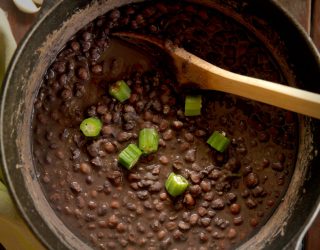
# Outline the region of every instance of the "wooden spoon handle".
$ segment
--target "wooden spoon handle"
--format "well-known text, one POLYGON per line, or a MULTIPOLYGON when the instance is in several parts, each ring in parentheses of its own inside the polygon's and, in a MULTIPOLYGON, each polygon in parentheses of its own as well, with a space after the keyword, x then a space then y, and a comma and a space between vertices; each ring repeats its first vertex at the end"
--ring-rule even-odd
POLYGON ((176 48, 167 48, 174 59, 178 72, 177 76, 179 77, 178 81, 182 84, 192 82, 197 84, 200 88, 220 91, 229 93, 244 97, 279 107, 288 110, 316 118, 320 119, 320 94, 318 94, 279 84, 251 77, 241 75, 227 71, 211 64, 191 54, 183 49, 175 47, 176 48))

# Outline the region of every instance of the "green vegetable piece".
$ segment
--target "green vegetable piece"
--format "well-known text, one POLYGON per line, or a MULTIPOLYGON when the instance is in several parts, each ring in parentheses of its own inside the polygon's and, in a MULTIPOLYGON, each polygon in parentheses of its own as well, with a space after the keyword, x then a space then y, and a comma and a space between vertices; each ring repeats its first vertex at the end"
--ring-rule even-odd
POLYGON ((209 138, 207 141, 208 144, 215 149, 220 152, 224 152, 228 146, 230 142, 230 140, 223 134, 217 131, 215 131, 209 138))
POLYGON ((119 157, 118 162, 129 170, 137 163, 139 159, 142 154, 141 150, 134 144, 129 144, 124 150, 123 149, 119 155, 119 157))
POLYGON ((201 95, 197 95, 195 96, 186 96, 185 103, 185 116, 196 116, 201 114, 202 100, 202 99, 201 95))
POLYGON ((80 129, 85 136, 88 137, 93 137, 98 136, 102 128, 102 123, 99 118, 94 117, 90 117, 82 121, 80 125, 80 129))
POLYGON ((128 99, 129 99, 131 94, 131 90, 128 85, 127 85, 125 81, 121 80, 119 81, 118 81, 109 88, 109 94, 111 95, 118 100, 118 101, 123 102, 128 99))
POLYGON ((189 185, 188 181, 182 176, 180 175, 176 175, 176 174, 172 172, 167 179, 165 183, 165 187, 167 191, 171 196, 175 197, 180 195, 185 192, 189 185))
POLYGON ((159 136, 157 131, 153 128, 143 128, 139 133, 139 147, 141 151, 145 154, 149 154, 157 151, 158 149, 159 136))

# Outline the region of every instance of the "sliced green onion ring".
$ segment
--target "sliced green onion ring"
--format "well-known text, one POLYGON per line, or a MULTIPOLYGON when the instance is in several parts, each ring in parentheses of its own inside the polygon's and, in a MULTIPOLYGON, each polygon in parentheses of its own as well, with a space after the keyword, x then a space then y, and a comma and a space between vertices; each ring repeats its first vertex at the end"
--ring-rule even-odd
POLYGON ((224 132, 215 131, 209 138, 207 141, 208 144, 213 148, 220 152, 224 152, 228 146, 230 142, 230 140, 226 137, 224 132))
POLYGON ((159 136, 157 131, 153 128, 143 128, 139 133, 139 147, 141 151, 145 154, 149 154, 157 151, 158 150, 159 136))
POLYGON ((129 99, 131 94, 131 90, 128 85, 127 85, 125 81, 121 80, 119 81, 118 81, 111 86, 110 86, 109 90, 109 94, 118 100, 118 101, 123 102, 128 99, 129 99))
POLYGON ((118 161, 121 165, 125 167, 129 170, 137 163, 139 159, 142 154, 141 150, 134 144, 129 144, 124 150, 123 149, 119 155, 118 161))
POLYGON ((80 129, 85 136, 89 137, 93 137, 98 136, 102 128, 102 124, 101 120, 95 117, 91 117, 82 121, 80 125, 80 129))
POLYGON ((165 187, 167 191, 171 196, 175 197, 180 195, 185 192, 189 185, 188 181, 182 176, 180 175, 176 175, 176 174, 172 172, 167 179, 165 183, 165 187))
POLYGON ((202 100, 202 99, 201 95, 197 95, 195 96, 186 96, 185 103, 185 116, 196 116, 201 114, 202 100))

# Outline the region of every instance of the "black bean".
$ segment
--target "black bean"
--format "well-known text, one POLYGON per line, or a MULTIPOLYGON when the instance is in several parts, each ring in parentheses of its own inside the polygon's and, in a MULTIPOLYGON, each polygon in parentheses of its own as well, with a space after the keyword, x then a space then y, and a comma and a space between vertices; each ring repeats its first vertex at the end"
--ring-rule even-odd
POLYGON ((165 226, 168 231, 172 231, 176 229, 177 227, 177 226, 176 222, 172 221, 168 222, 165 224, 165 226))
POLYGON ((160 242, 160 249, 166 250, 169 249, 169 248, 172 243, 172 241, 170 237, 168 237, 166 238, 160 242))
POLYGON ((199 235, 200 240, 203 242, 207 242, 209 239, 209 237, 207 233, 203 232, 202 231, 199 235))
POLYGON ((233 202, 235 202, 237 198, 236 194, 232 193, 227 193, 225 196, 227 200, 227 204, 229 205, 233 202))
POLYGON ((89 78, 89 74, 86 68, 81 67, 77 70, 77 74, 80 79, 84 80, 88 80, 89 78))
POLYGON ((150 190, 148 191, 152 193, 159 192, 161 190, 163 185, 161 184, 163 183, 161 183, 157 181, 158 182, 155 182, 150 186, 148 190, 150 190))
POLYGON ((92 176, 88 175, 88 177, 87 175, 85 180, 88 185, 91 185, 93 182, 94 181, 92 176))
POLYGON ((137 231, 140 233, 145 233, 146 231, 145 227, 141 224, 143 223, 138 222, 137 225, 137 231))
POLYGON ((234 203, 230 205, 230 210, 232 214, 236 214, 235 215, 240 213, 241 207, 239 204, 235 203, 234 203))
POLYGON ((70 185, 71 190, 77 193, 83 192, 82 191, 82 189, 79 183, 74 181, 75 182, 71 182, 70 185))
POLYGON ((262 197, 266 195, 267 194, 264 190, 264 188, 260 186, 256 186, 252 191, 252 195, 255 197, 262 197))
POLYGON ((156 220, 150 225, 151 229, 155 232, 158 232, 160 230, 161 226, 160 222, 157 220, 156 220))
POLYGON ((73 51, 79 51, 80 49, 80 44, 76 41, 72 41, 70 45, 73 51))
POLYGON ((264 142, 264 143, 269 141, 269 134, 267 132, 263 131, 261 132, 259 132, 258 135, 258 139, 260 142, 264 142))
POLYGON ((88 204, 88 208, 92 210, 96 209, 98 205, 97 204, 95 201, 89 201, 88 204))
POLYGON ((198 221, 199 217, 199 215, 195 213, 193 214, 191 214, 189 221, 190 224, 192 225, 196 225, 198 221))
POLYGON ((162 111, 162 106, 160 102, 158 100, 154 100, 152 103, 152 107, 155 111, 160 112, 162 111))
POLYGON ((184 137, 186 140, 186 141, 191 142, 195 141, 194 140, 194 136, 190 133, 186 133, 185 132, 184 137))
POLYGON ((210 204, 208 201, 203 201, 202 203, 201 201, 201 206, 205 208, 209 208, 210 204))
MULTIPOLYGON (((195 171, 191 172, 190 177, 191 181, 196 184, 200 183, 201 179, 201 174, 197 172, 193 172, 195 171)), ((201 187, 199 185, 199 187, 201 191, 201 187)))
POLYGON ((207 209, 203 207, 199 207, 197 210, 198 214, 202 217, 206 215, 207 213, 207 209))
POLYGON ((161 163, 165 165, 169 163, 169 160, 167 156, 163 155, 159 157, 160 164, 161 163))
POLYGON ((105 204, 103 204, 99 206, 97 210, 97 215, 100 216, 104 216, 106 215, 108 210, 108 206, 105 204))
POLYGON ((136 211, 137 207, 134 203, 129 202, 129 203, 126 204, 127 209, 131 211, 136 211))
POLYGON ((259 222, 257 218, 251 218, 250 220, 250 224, 252 227, 256 227, 257 226, 259 222))
POLYGON ((225 206, 224 200, 220 198, 216 198, 218 199, 213 200, 211 204, 211 207, 214 209, 218 210, 222 210, 225 206))
POLYGON ((256 207, 257 205, 256 201, 250 198, 248 198, 245 203, 246 203, 246 204, 249 209, 252 209, 256 207))
POLYGON ((120 132, 117 136, 117 140, 120 142, 124 142, 130 140, 133 136, 133 134, 132 133, 124 132, 120 132))
POLYGON ((65 72, 66 68, 66 63, 61 61, 57 61, 57 62, 53 64, 53 68, 56 72, 61 74, 65 72))
POLYGON ((211 183, 207 180, 203 180, 200 184, 200 186, 204 192, 209 192, 211 189, 211 183))
POLYGON ((99 167, 103 167, 104 166, 104 162, 101 157, 96 157, 92 159, 91 162, 94 166, 99 167))
POLYGON ((115 228, 119 223, 119 220, 116 215, 112 215, 108 218, 108 222, 107 222, 109 227, 111 228, 115 228))
POLYGON ((76 199, 76 206, 81 209, 82 208, 86 207, 85 206, 85 201, 83 197, 82 196, 78 196, 76 199))
POLYGON ((85 221, 90 222, 95 221, 96 220, 96 216, 94 214, 86 213, 84 217, 85 221))
POLYGON ((192 195, 188 193, 186 194, 185 194, 183 202, 187 205, 189 206, 193 206, 195 205, 195 201, 192 196, 192 195))
POLYGON ((234 217, 233 222, 235 225, 241 225, 243 222, 242 216, 237 216, 239 217, 234 217))
POLYGON ((179 240, 184 241, 187 239, 187 236, 179 230, 175 230, 173 233, 173 237, 175 240, 179 240))
POLYGON ((220 233, 216 231, 212 234, 212 237, 215 239, 223 239, 225 237, 223 233, 220 233))
POLYGON ((204 217, 200 219, 200 221, 201 225, 205 227, 209 226, 211 222, 211 218, 207 217, 204 217))
POLYGON ((232 159, 231 157, 225 165, 225 168, 229 170, 234 173, 234 172, 238 172, 241 166, 241 164, 239 160, 238 160, 234 157, 232 157, 232 159))
POLYGON ((206 132, 203 130, 197 130, 196 129, 195 134, 197 137, 202 137, 206 135, 206 132))
POLYGON ((142 200, 144 200, 148 199, 149 195, 148 191, 144 190, 142 191, 138 191, 137 193, 137 197, 142 200))
POLYGON ((281 172, 284 170, 284 165, 280 162, 275 162, 271 164, 271 168, 276 171, 281 172))
POLYGON ((195 162, 196 158, 196 149, 191 149, 187 151, 185 155, 185 160, 188 162, 195 162))
POLYGON ((264 158, 262 161, 261 166, 262 168, 266 168, 270 165, 270 161, 268 159, 264 158))
POLYGON ((242 172, 244 174, 242 175, 247 175, 251 173, 253 170, 251 166, 249 165, 250 166, 245 166, 242 172))
POLYGON ((245 189, 241 194, 241 195, 243 198, 247 198, 250 194, 249 190, 247 189, 245 189))
POLYGON ((136 124, 135 122, 131 120, 131 121, 126 122, 123 126, 123 129, 127 131, 129 131, 133 129, 135 129, 133 128, 137 125, 136 124))
POLYGON ((181 231, 186 231, 190 229, 190 224, 186 222, 182 221, 181 220, 178 224, 179 229, 183 230, 181 231))
POLYGON ((237 234, 237 232, 234 228, 230 228, 227 233, 227 237, 230 239, 232 239, 236 238, 237 234))
POLYGON ((166 130, 163 134, 163 138, 165 141, 169 141, 169 140, 173 139, 174 135, 174 134, 173 130, 170 129, 166 130))
POLYGON ((231 223, 227 220, 217 218, 215 219, 215 224, 222 229, 223 229, 227 228, 230 224, 231 223), (216 221, 216 219, 218 219, 217 221, 219 221, 217 224, 216 221))
POLYGON ((245 183, 248 188, 253 188, 259 184, 259 178, 257 174, 256 173, 252 173, 252 172, 248 174, 245 178, 245 183))
POLYGON ((115 152, 116 151, 116 147, 110 142, 106 142, 104 145, 104 148, 106 152, 111 153, 115 152))
POLYGON ((66 85, 68 78, 69 77, 65 74, 62 74, 59 78, 59 84, 62 86, 66 85))
POLYGON ((189 191, 190 189, 190 193, 194 196, 197 196, 201 194, 201 187, 198 185, 192 185, 191 187, 190 185, 189 191))
POLYGON ((172 125, 174 129, 179 130, 183 127, 183 122, 179 121, 173 121, 172 125))

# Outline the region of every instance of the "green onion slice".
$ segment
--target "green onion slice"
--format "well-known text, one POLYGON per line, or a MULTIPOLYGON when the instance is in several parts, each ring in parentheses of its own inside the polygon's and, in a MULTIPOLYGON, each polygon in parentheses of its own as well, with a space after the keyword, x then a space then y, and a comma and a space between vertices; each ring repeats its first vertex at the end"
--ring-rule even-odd
POLYGON ((176 175, 176 174, 172 172, 167 179, 165 183, 165 186, 167 191, 171 196, 175 197, 180 195, 185 192, 185 191, 189 185, 188 181, 182 176, 180 175, 176 175))
POLYGON ((128 85, 127 85, 125 81, 121 80, 113 84, 109 89, 109 94, 111 95, 118 100, 118 101, 123 102, 128 99, 129 99, 131 94, 131 90, 128 85))
POLYGON ((139 147, 141 151, 145 154, 149 154, 157 151, 158 149, 159 136, 157 131, 153 128, 143 128, 139 133, 139 147))
POLYGON ((202 100, 202 99, 201 95, 197 95, 195 96, 186 96, 185 103, 185 116, 196 116, 201 114, 202 100))
POLYGON ((224 152, 228 146, 230 142, 230 141, 225 135, 225 133, 217 131, 215 131, 209 138, 207 141, 208 144, 215 149, 220 152, 224 152))
POLYGON ((89 137, 93 137, 98 136, 102 128, 102 124, 101 120, 95 117, 91 117, 82 121, 80 125, 80 129, 85 136, 89 137))
POLYGON ((125 167, 129 170, 137 163, 139 159, 142 154, 141 150, 134 144, 129 144, 124 150, 123 149, 119 155, 119 159, 118 160, 121 165, 125 167))

